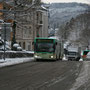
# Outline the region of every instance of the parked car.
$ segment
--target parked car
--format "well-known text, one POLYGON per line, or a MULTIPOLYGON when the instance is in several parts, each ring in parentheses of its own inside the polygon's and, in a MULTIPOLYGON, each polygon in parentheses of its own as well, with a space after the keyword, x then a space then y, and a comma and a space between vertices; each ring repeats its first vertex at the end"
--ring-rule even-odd
POLYGON ((17 51, 22 51, 22 48, 21 47, 17 47, 17 51))
POLYGON ((13 50, 16 51, 22 51, 22 49, 18 43, 15 43, 13 46, 13 50))
POLYGON ((4 23, 4 20, 0 19, 0 24, 4 23))
POLYGON ((6 40, 5 48, 4 46, 4 42, 1 38, 0 41, 0 51, 4 51, 5 50, 6 51, 11 50, 11 49, 7 41, 6 40))

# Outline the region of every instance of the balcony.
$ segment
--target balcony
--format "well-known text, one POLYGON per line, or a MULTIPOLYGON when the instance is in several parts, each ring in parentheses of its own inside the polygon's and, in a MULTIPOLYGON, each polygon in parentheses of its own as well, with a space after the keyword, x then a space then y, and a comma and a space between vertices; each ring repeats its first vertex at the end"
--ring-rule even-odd
POLYGON ((39 26, 42 26, 44 24, 42 23, 44 22, 41 21, 37 22, 38 27, 39 26))

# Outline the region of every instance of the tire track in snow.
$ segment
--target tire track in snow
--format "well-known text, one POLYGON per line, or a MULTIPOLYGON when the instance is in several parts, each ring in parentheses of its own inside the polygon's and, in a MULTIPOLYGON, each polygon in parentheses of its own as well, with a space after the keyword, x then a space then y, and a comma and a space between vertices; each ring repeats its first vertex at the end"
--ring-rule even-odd
POLYGON ((83 85, 85 86, 90 77, 89 74, 90 76, 89 71, 90 64, 89 66, 90 62, 86 61, 87 62, 83 62, 83 65, 80 73, 77 79, 76 78, 76 82, 75 82, 70 90, 76 90, 83 85))

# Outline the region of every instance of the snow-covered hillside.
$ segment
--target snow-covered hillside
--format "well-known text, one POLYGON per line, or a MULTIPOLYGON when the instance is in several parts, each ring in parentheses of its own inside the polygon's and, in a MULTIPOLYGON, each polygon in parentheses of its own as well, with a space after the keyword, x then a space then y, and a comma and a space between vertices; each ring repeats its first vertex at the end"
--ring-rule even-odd
POLYGON ((49 9, 50 15, 50 26, 54 28, 55 28, 68 21, 73 17, 77 17, 76 16, 85 12, 86 12, 89 6, 87 4, 75 3, 55 3, 51 4, 49 9))

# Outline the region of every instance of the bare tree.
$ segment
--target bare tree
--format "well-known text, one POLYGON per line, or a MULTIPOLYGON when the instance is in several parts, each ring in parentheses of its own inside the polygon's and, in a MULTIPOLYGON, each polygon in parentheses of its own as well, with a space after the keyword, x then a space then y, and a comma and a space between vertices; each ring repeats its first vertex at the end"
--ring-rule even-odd
POLYGON ((78 15, 76 18, 72 18, 70 21, 65 24, 63 24, 60 28, 59 33, 58 31, 59 36, 63 39, 69 39, 70 40, 71 39, 75 41, 75 42, 80 44, 80 43, 84 45, 89 46, 90 44, 90 12, 86 12, 86 13, 78 15))

